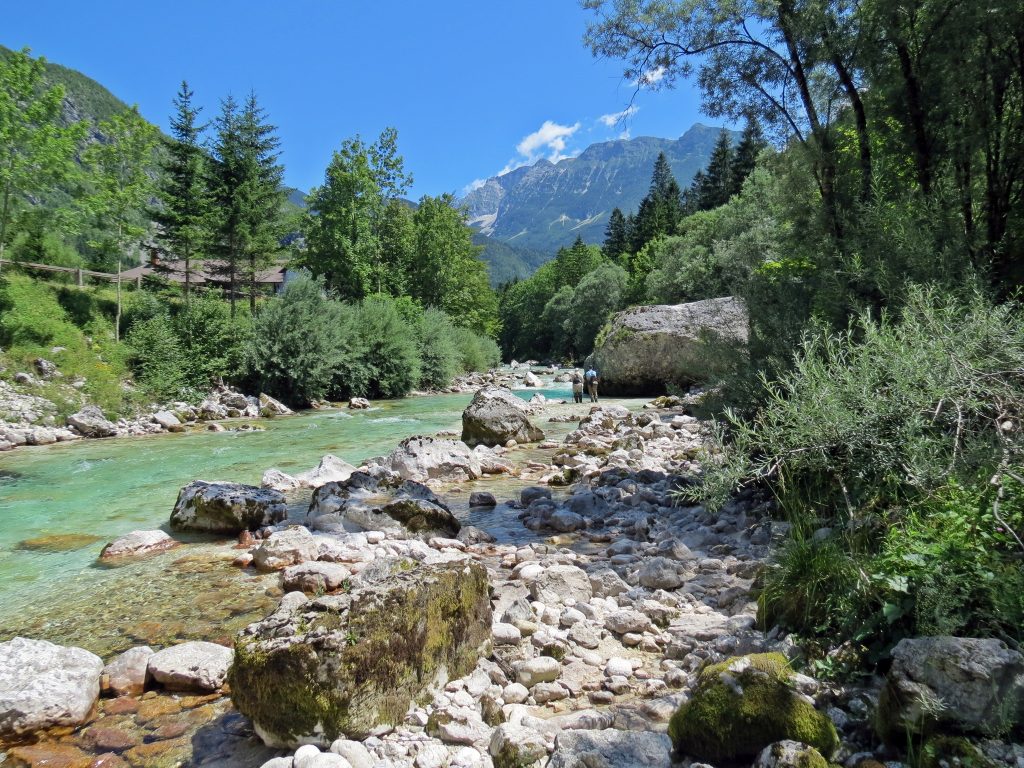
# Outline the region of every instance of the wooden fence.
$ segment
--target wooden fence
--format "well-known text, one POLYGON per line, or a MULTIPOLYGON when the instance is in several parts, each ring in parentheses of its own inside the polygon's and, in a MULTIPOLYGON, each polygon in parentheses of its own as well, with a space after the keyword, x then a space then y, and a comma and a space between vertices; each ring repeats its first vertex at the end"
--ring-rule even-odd
MULTIPOLYGON (((90 277, 114 282, 118 282, 118 274, 101 272, 86 269, 70 267, 63 267, 29 262, 0 259, 0 268, 10 266, 59 273, 67 273, 76 275, 77 286, 83 286, 84 277, 90 277)), ((142 277, 141 275, 128 282, 134 283, 138 289, 142 287, 142 277)))

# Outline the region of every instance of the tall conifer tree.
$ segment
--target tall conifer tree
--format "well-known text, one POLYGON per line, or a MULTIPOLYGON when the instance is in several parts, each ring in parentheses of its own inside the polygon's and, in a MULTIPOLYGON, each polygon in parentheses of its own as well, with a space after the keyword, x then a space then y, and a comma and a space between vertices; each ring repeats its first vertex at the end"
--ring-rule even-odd
POLYGON ((748 118, 740 139, 735 148, 731 165, 731 195, 739 194, 746 179, 754 170, 758 154, 767 146, 760 124, 755 118, 748 118))
POLYGON ((184 80, 173 102, 176 111, 170 122, 172 137, 165 140, 166 152, 162 165, 164 172, 161 187, 158 193, 162 206, 153 212, 153 218, 162 227, 157 237, 167 245, 171 252, 183 260, 185 273, 184 292, 185 304, 189 302, 193 260, 208 239, 212 212, 212 199, 208 185, 209 175, 206 156, 200 145, 200 137, 204 127, 196 122, 201 109, 192 105, 193 92, 184 80))
POLYGON ((629 235, 626 219, 619 208, 615 208, 610 215, 608 224, 605 231, 605 240, 601 250, 608 259, 617 259, 629 250, 629 235))

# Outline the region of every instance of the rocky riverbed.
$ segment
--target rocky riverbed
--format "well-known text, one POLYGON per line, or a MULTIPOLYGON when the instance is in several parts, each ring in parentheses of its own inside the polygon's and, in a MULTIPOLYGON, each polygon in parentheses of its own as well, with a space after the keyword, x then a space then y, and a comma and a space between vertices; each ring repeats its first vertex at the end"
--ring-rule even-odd
MULTIPOLYGON (((9 747, 4 765, 123 766, 201 765, 308 768, 315 766, 461 768, 545 765, 562 767, 702 765, 817 766, 832 763, 872 768, 895 755, 876 737, 875 716, 881 696, 892 724, 915 727, 902 692, 928 690, 935 699, 958 697, 948 725, 971 734, 999 709, 1024 701, 1024 658, 995 641, 948 640, 907 647, 890 680, 857 687, 831 685, 791 670, 800 653, 790 637, 757 626, 756 579, 774 544, 787 534, 786 525, 772 520, 770 499, 741 495, 716 514, 681 502, 675 492, 699 476, 706 425, 687 414, 687 403, 669 398, 637 412, 613 404, 587 408, 536 403, 525 414, 540 429, 573 419, 569 434, 525 448, 496 439, 470 450, 453 435, 406 441, 392 453, 349 468, 327 461, 309 506, 288 516, 279 491, 238 488, 184 490, 174 514, 185 528, 202 516, 242 532, 234 552, 236 567, 277 580, 285 594, 270 613, 238 634, 231 649, 190 644, 159 652, 140 646, 103 664, 89 654, 75 662, 76 674, 47 678, 48 667, 23 660, 61 651, 0 645, 0 733, 38 743, 9 747), (95 711, 24 725, 31 698, 9 703, 15 680, 39 693, 74 690, 91 701, 104 689, 95 711), (484 520, 502 521, 498 541, 484 527, 459 524, 454 502, 496 512, 484 520), (50 725, 42 739, 32 731, 50 725)), ((1021 747, 977 736, 975 742, 996 765, 1024 765, 1021 747)), ((140 546, 164 546, 162 539, 138 537, 140 546)))

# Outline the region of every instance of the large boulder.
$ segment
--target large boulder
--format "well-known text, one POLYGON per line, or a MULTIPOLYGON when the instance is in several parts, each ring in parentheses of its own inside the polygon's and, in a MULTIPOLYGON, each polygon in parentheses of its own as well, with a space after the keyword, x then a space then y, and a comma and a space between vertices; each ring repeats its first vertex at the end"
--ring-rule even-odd
POLYGON ((784 656, 775 652, 728 659, 720 663, 706 666, 701 672, 690 700, 681 706, 669 722, 669 734, 680 754, 714 763, 754 758, 767 746, 779 741, 792 740, 814 747, 828 757, 840 746, 832 720, 817 710, 794 690, 791 679, 793 674, 784 656))
POLYGON ((171 529, 231 534, 239 533, 243 530, 254 530, 283 520, 287 515, 285 497, 279 491, 229 482, 210 482, 197 480, 184 487, 179 493, 170 521, 171 529))
POLYGON ((116 436, 118 432, 117 426, 105 418, 101 409, 94 405, 88 405, 67 417, 67 424, 73 428, 80 434, 85 437, 99 438, 116 436))
POLYGON ((463 442, 455 440, 420 436, 413 436, 403 440, 399 445, 385 460, 385 466, 406 480, 421 482, 432 480, 459 482, 477 479, 483 474, 478 455, 463 442))
POLYGON ((283 403, 264 393, 259 394, 259 411, 261 416, 268 418, 280 415, 289 415, 294 412, 283 403))
POLYGON ((664 393, 667 384, 686 386, 706 380, 710 361, 705 345, 706 341, 714 340, 731 344, 745 344, 748 337, 748 317, 744 304, 738 299, 727 297, 677 305, 652 305, 635 307, 616 314, 601 332, 594 353, 587 359, 586 366, 598 370, 601 392, 608 395, 643 395, 664 393))
POLYGON ((366 472, 355 472, 346 481, 326 484, 315 490, 307 516, 308 525, 314 529, 332 532, 355 532, 373 530, 383 531, 393 538, 418 538, 425 541, 435 537, 453 538, 459 534, 460 523, 451 511, 430 489, 418 482, 402 479, 396 475, 388 473, 371 474, 366 472))
POLYGON ((670 739, 665 734, 643 731, 604 730, 563 730, 556 737, 554 750, 546 768, 671 768, 672 764, 670 739))
POLYGON ((36 731, 56 726, 76 726, 86 721, 98 700, 103 663, 99 657, 81 648, 59 646, 46 641, 17 637, 0 645, 0 739, 21 737, 36 731))
POLYGON ((949 729, 981 733, 1021 723, 1024 712, 1024 655, 1009 648, 1000 640, 938 636, 904 639, 893 649, 893 662, 878 706, 877 725, 882 736, 892 740, 905 739, 907 734, 949 729))
POLYGON ((504 445, 510 440, 514 440, 518 443, 541 441, 544 437, 544 433, 530 422, 527 404, 506 388, 488 386, 477 391, 472 401, 463 413, 462 420, 463 426, 462 439, 468 446, 484 445, 491 446, 504 445))
POLYGON ((411 702, 429 694, 450 680, 470 673, 489 639, 492 620, 486 568, 468 560, 416 565, 404 560, 391 562, 389 569, 373 569, 382 576, 371 583, 359 579, 350 593, 288 604, 284 601, 275 613, 243 630, 235 640, 235 662, 228 676, 234 706, 251 720, 256 731, 268 745, 293 747, 301 742, 328 745, 341 735, 360 740, 382 725, 400 725, 411 702))

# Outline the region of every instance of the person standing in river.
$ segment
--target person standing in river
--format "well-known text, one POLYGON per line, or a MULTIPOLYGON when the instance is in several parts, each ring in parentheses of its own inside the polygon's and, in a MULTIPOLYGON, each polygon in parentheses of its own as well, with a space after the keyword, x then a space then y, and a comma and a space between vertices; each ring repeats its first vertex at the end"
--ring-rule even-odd
POLYGON ((598 385, 599 381, 597 372, 593 369, 590 369, 586 372, 585 379, 587 386, 587 390, 593 403, 598 402, 598 385))
POLYGON ((575 368, 571 380, 574 403, 582 404, 583 400, 583 380, 578 369, 575 368))

